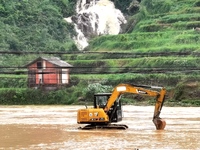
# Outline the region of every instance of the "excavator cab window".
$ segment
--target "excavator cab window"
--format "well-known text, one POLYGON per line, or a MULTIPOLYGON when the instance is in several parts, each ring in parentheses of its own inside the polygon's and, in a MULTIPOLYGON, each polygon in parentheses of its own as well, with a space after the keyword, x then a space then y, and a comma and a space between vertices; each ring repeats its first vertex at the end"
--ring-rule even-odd
POLYGON ((94 97, 94 108, 98 108, 97 107, 101 108, 105 108, 106 105, 109 98, 111 94, 112 93, 97 93, 99 94, 95 94, 94 97))
MULTIPOLYGON (((108 115, 111 120, 109 121, 113 122, 117 122, 122 120, 122 110, 121 101, 119 100, 120 98, 119 96, 118 100, 115 101, 114 104, 113 104, 108 112, 108 115)), ((94 97, 94 108, 102 108, 104 109, 112 93, 97 93, 99 94, 95 94, 94 97)))

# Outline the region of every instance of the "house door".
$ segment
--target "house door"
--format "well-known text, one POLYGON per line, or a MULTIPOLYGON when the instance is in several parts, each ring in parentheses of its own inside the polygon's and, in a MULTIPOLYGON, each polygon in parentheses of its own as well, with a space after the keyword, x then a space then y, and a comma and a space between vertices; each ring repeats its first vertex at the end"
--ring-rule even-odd
POLYGON ((38 84, 42 84, 43 82, 43 74, 42 70, 38 70, 38 84))
POLYGON ((36 83, 36 71, 34 70, 29 70, 28 73, 28 87, 34 87, 36 83))
POLYGON ((69 78, 68 69, 62 69, 62 84, 68 84, 69 82, 69 78))

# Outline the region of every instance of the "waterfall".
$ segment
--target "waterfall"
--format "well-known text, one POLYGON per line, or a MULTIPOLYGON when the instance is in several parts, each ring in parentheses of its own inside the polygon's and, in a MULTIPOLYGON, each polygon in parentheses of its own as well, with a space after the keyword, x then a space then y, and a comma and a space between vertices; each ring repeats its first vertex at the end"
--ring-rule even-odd
POLYGON ((108 0, 78 0, 76 7, 76 15, 72 16, 68 18, 65 18, 65 20, 74 24, 77 35, 77 36, 73 38, 78 48, 81 50, 88 46, 88 40, 93 37, 96 36, 109 34, 110 35, 116 35, 120 33, 121 29, 121 25, 126 23, 126 20, 121 11, 115 8, 114 3, 108 0))

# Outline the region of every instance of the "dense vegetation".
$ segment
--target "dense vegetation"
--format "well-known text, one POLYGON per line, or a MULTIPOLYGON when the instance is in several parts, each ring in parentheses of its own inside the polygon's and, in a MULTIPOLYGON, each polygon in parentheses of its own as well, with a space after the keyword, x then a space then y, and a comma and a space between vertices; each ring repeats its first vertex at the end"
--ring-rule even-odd
POLYGON ((60 1, 52 0, 46 0, 42 1, 38 0, 16 0, 14 1, 0 0, 0 49, 6 51, 65 51, 74 50, 75 46, 71 38, 74 33, 73 26, 64 21, 64 17, 67 17, 73 14, 75 9, 74 8, 75 2, 72 0, 64 0, 60 1))
MULTIPOLYGON (((111 91, 113 87, 120 83, 127 83, 164 86, 168 90, 166 104, 172 106, 200 106, 200 83, 199 85, 200 78, 199 74, 200 70, 200 61, 199 57, 200 53, 200 32, 198 29, 200 26, 200 0, 159 0, 144 0, 140 1, 140 9, 131 14, 127 9, 132 1, 112 0, 127 16, 128 23, 124 29, 124 33, 116 36, 103 36, 92 39, 89 46, 85 49, 84 53, 55 55, 60 57, 74 66, 71 72, 71 82, 69 86, 64 89, 47 93, 40 90, 27 89, 27 75, 16 75, 24 72, 25 68, 17 68, 40 55, 15 55, 5 54, 1 56, 1 71, 15 72, 15 75, 1 75, 0 88, 1 86, 0 94, 1 92, 0 104, 78 104, 92 101, 92 94, 96 92, 106 92, 111 91)), ((37 1, 25 0, 12 2, 1 0, 0 7, 1 32, 0 37, 0 49, 7 51, 52 51, 67 52, 78 51, 71 38, 74 34, 73 27, 65 22, 62 18, 70 16, 74 13, 75 1, 63 0, 59 2, 53 0, 37 1)), ((155 102, 148 98, 143 98, 131 95, 124 95, 123 103, 132 103, 137 105, 152 104, 155 102), (134 97, 135 101, 131 101, 134 97)))

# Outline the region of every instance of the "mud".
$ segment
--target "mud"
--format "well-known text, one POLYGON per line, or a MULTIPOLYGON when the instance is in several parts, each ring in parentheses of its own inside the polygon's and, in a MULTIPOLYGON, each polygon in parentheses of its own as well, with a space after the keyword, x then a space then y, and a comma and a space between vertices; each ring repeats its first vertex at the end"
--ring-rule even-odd
POLYGON ((190 150, 195 149, 200 149, 200 109, 197 107, 163 107, 161 114, 161 118, 165 119, 167 124, 165 130, 161 131, 155 129, 152 119, 154 108, 153 106, 123 106, 123 115, 124 117, 122 122, 119 122, 130 126, 127 130, 77 130, 78 127, 83 126, 76 123, 76 111, 80 108, 84 108, 84 106, 0 106, 0 149, 19 150, 23 150, 27 149, 32 150, 39 150, 44 149, 53 150, 57 149, 62 150, 70 149, 68 150, 116 150, 153 149, 186 149, 190 150))

